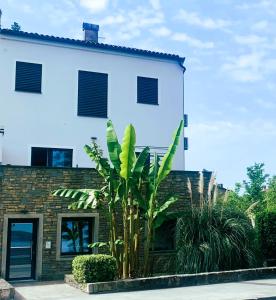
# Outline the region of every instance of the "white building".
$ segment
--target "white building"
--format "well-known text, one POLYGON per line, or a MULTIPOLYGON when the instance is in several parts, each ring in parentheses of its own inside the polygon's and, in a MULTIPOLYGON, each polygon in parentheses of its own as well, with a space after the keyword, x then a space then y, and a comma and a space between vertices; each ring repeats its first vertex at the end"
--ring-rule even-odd
MULTIPOLYGON (((135 126, 138 146, 150 145, 153 151, 164 152, 171 141, 172 134, 184 116, 184 58, 174 55, 98 43, 98 26, 84 23, 85 40, 81 41, 5 29, 0 30, 0 163, 15 165, 33 165, 90 167, 92 163, 82 149, 94 137, 105 151, 106 120, 111 119, 121 140, 126 124, 131 123, 135 126)), ((175 160, 174 169, 184 170, 184 132, 183 139, 179 146, 175 160)))

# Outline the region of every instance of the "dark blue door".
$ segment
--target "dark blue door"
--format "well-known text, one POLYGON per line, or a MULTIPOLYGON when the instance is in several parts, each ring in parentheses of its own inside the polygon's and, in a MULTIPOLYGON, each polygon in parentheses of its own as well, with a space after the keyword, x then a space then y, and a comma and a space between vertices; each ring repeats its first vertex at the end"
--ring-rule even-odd
POLYGON ((37 220, 33 219, 10 219, 8 226, 8 238, 7 261, 7 269, 6 276, 8 280, 35 279, 36 254, 37 242, 37 220))

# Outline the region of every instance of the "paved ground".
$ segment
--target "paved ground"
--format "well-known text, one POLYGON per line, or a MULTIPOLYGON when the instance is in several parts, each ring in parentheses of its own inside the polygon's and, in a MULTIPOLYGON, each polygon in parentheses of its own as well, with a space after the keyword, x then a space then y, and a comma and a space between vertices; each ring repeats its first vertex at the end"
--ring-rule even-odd
POLYGON ((217 300, 215 299, 223 300, 276 299, 276 279, 270 279, 268 280, 263 280, 247 281, 235 283, 219 284, 200 286, 177 288, 146 291, 93 295, 88 295, 61 282, 43 282, 37 283, 27 282, 18 284, 14 284, 18 295, 16 299, 37 300, 104 300, 148 300, 203 300, 217 300))

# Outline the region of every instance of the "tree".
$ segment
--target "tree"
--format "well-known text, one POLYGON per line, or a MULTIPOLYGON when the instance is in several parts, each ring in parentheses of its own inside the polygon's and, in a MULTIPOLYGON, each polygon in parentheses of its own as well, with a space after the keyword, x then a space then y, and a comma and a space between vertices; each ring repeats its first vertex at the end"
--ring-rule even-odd
POLYGON ((254 165, 247 168, 247 175, 249 180, 247 181, 243 181, 244 186, 245 190, 245 196, 249 199, 249 203, 254 204, 252 203, 258 202, 262 203, 264 199, 264 192, 266 185, 267 179, 269 175, 265 174, 264 167, 264 163, 255 163, 254 165))
POLYGON ((15 22, 11 25, 11 29, 14 31, 20 31, 21 30, 21 26, 16 22, 15 22))
POLYGON ((265 196, 265 200, 267 209, 271 211, 271 210, 275 210, 276 212, 276 176, 273 176, 269 181, 268 185, 268 189, 266 191, 265 196))

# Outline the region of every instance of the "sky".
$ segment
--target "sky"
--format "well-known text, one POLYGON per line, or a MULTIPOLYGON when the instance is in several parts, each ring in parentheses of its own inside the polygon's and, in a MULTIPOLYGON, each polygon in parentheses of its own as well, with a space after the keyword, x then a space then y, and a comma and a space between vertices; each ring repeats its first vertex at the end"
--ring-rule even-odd
POLYGON ((216 172, 218 181, 230 188, 245 178, 246 167, 258 162, 264 162, 267 173, 276 174, 276 4, 276 0, 121 0, 0 0, 0 7, 3 11, 2 27, 7 28, 16 20, 24 31, 82 39, 82 21, 100 24, 100 42, 179 54, 186 57, 185 65, 187 69, 185 76, 185 110, 189 117, 189 126, 186 131, 189 141, 189 149, 186 153, 186 166, 188 170, 199 170, 206 169, 216 172))

